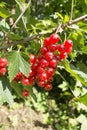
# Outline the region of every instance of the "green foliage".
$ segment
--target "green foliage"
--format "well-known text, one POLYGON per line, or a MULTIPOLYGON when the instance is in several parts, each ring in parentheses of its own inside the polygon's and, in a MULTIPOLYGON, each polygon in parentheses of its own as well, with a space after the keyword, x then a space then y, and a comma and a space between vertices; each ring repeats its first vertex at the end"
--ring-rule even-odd
POLYGON ((30 67, 28 62, 22 57, 20 51, 11 51, 13 52, 9 52, 8 55, 9 66, 8 67, 8 72, 10 81, 12 81, 18 72, 21 72, 27 77, 29 74, 30 67))
POLYGON ((0 77, 0 104, 4 104, 2 103, 6 102, 11 106, 13 103, 13 97, 11 91, 11 87, 9 83, 9 80, 5 77, 0 77))
POLYGON ((31 98, 31 105, 28 106, 34 107, 37 111, 41 110, 46 113, 45 115, 45 121, 55 126, 55 130, 75 130, 80 129, 79 123, 81 123, 81 130, 85 129, 87 123, 82 123, 81 119, 87 120, 85 116, 85 119, 84 118, 84 113, 81 115, 75 103, 84 103, 87 107, 87 48, 87 23, 86 19, 77 22, 73 24, 70 24, 73 20, 83 15, 87 14, 87 0, 80 1, 78 0, 73 0, 73 2, 69 0, 31 0, 29 4, 26 0, 19 0, 11 1, 1 0, 0 5, 0 48, 1 52, 0 53, 0 57, 7 57, 8 61, 7 72, 5 76, 0 77, 0 104, 8 102, 10 106, 13 102, 14 94, 18 100, 19 97, 23 99, 22 94, 24 89, 28 90, 31 98), (19 71, 23 73, 27 77, 29 76, 30 66, 28 59, 29 59, 29 54, 34 53, 36 56, 39 52, 41 46, 42 48, 44 37, 48 37, 51 34, 56 32, 61 36, 60 44, 66 39, 71 39, 73 42, 73 50, 69 57, 61 63, 58 63, 58 67, 54 76, 53 85, 53 90, 46 93, 43 88, 39 88, 37 84, 33 86, 23 86, 20 82, 16 83, 12 81, 19 71), (69 116, 74 111, 72 110, 77 110, 77 112, 69 116), (74 103, 70 102, 74 99, 74 103), (68 108, 69 108, 71 113, 69 113, 68 108), (52 103, 47 103, 46 101, 50 102, 52 103), (77 117, 79 112, 79 117, 77 117), (73 9, 70 8, 73 7, 73 9))

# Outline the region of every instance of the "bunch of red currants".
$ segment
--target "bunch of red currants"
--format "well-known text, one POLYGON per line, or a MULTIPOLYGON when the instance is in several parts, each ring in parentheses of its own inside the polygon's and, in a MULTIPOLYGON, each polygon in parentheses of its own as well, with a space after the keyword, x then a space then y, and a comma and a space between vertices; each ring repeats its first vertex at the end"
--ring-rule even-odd
POLYGON ((0 76, 4 76, 6 73, 7 69, 6 68, 8 64, 8 62, 6 58, 0 58, 0 76))
MULTIPOLYGON (((72 48, 73 44, 71 40, 65 40, 63 44, 58 44, 58 43, 60 40, 60 36, 57 34, 55 33, 51 35, 51 36, 44 39, 43 47, 41 47, 40 52, 37 56, 36 56, 32 54, 30 54, 30 57, 31 69, 28 77, 24 76, 21 72, 18 73, 14 79, 14 81, 19 82, 17 81, 21 81, 23 85, 28 85, 32 86, 36 83, 34 82, 37 81, 38 86, 42 87, 46 90, 51 90, 52 88, 52 84, 51 84, 53 80, 53 77, 55 73, 57 66, 57 64, 61 61, 63 61, 66 57, 67 59, 68 54, 72 52, 72 48)), ((24 90, 23 95, 24 96, 28 96, 28 90, 24 90)))
POLYGON ((32 54, 30 54, 30 59, 31 67, 30 78, 31 76, 34 80, 37 79, 37 82, 39 86, 44 88, 46 90, 50 90, 52 89, 52 85, 51 82, 53 81, 53 77, 55 73, 58 62, 64 60, 72 50, 72 48, 73 44, 71 40, 66 40, 65 39, 64 44, 57 44, 60 40, 60 39, 59 35, 55 33, 56 34, 53 34, 49 37, 45 38, 44 41, 43 47, 41 47, 40 52, 41 53, 37 56, 36 56, 32 54))

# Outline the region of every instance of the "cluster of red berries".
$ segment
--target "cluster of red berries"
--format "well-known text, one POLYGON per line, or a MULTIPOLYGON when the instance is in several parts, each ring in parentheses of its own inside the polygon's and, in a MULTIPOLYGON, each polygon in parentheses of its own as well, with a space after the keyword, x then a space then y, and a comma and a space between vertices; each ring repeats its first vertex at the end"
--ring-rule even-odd
POLYGON ((0 76, 4 76, 5 75, 7 70, 6 69, 8 62, 6 58, 0 58, 0 76))
MULTIPOLYGON (((71 40, 65 40, 63 44, 57 44, 60 40, 60 39, 59 35, 55 33, 56 34, 52 34, 51 36, 44 39, 43 47, 41 47, 40 52, 37 56, 36 56, 32 54, 30 54, 30 57, 31 69, 28 77, 24 76, 21 72, 18 73, 14 79, 14 81, 19 82, 17 81, 21 81, 23 85, 30 85, 30 86, 34 85, 34 84, 37 79, 38 86, 42 87, 46 90, 51 90, 52 88, 52 84, 51 84, 53 80, 53 77, 55 73, 57 65, 59 61, 63 61, 68 55, 72 50, 72 48, 73 44, 71 40)), ((29 91, 25 90, 24 89, 23 96, 28 96, 28 92, 29 91)))

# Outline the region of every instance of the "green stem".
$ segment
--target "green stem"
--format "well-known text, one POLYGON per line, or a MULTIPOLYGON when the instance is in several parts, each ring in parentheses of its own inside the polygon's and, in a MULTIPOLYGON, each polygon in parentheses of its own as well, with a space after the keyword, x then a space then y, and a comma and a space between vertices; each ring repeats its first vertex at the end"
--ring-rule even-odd
POLYGON ((75 0, 72 0, 71 7, 71 12, 70 17, 70 21, 72 21, 73 13, 74 1, 75 0))

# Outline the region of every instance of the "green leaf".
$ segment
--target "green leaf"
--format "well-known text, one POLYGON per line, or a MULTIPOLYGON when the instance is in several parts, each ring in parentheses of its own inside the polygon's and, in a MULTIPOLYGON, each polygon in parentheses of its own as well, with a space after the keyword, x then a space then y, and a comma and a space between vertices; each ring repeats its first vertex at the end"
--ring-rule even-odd
POLYGON ((75 66, 73 70, 73 67, 72 70, 69 64, 68 60, 65 60, 64 63, 65 68, 70 74, 76 78, 76 80, 79 80, 83 85, 87 86, 87 74, 86 74, 79 70, 76 70, 75 66))
POLYGON ((87 45, 83 47, 82 50, 83 53, 87 54, 87 45))
POLYGON ((6 31, 7 32, 10 28, 8 24, 5 20, 6 19, 4 19, 0 21, 0 31, 1 29, 4 33, 6 31))
POLYGON ((17 34, 15 34, 12 32, 8 35, 11 40, 22 40, 23 38, 23 37, 17 34))
POLYGON ((20 52, 21 51, 12 51, 14 52, 9 52, 8 55, 8 59, 9 63, 8 68, 8 72, 10 81, 12 81, 16 75, 19 71, 21 72, 26 76, 30 75, 29 74, 30 66, 28 62, 23 58, 20 52))
POLYGON ((0 16, 5 19, 11 15, 8 9, 4 7, 0 6, 0 16))
POLYGON ((22 96, 22 91, 23 87, 21 83, 12 82, 11 85, 11 86, 16 92, 20 98, 24 98, 22 96))
POLYGON ((82 96, 78 98, 77 99, 82 103, 87 106, 87 93, 82 96))
POLYGON ((13 97, 9 88, 11 87, 9 83, 9 80, 5 77, 0 77, 0 104, 3 104, 4 102, 8 102, 10 106, 11 105, 14 103, 13 98, 13 97))

